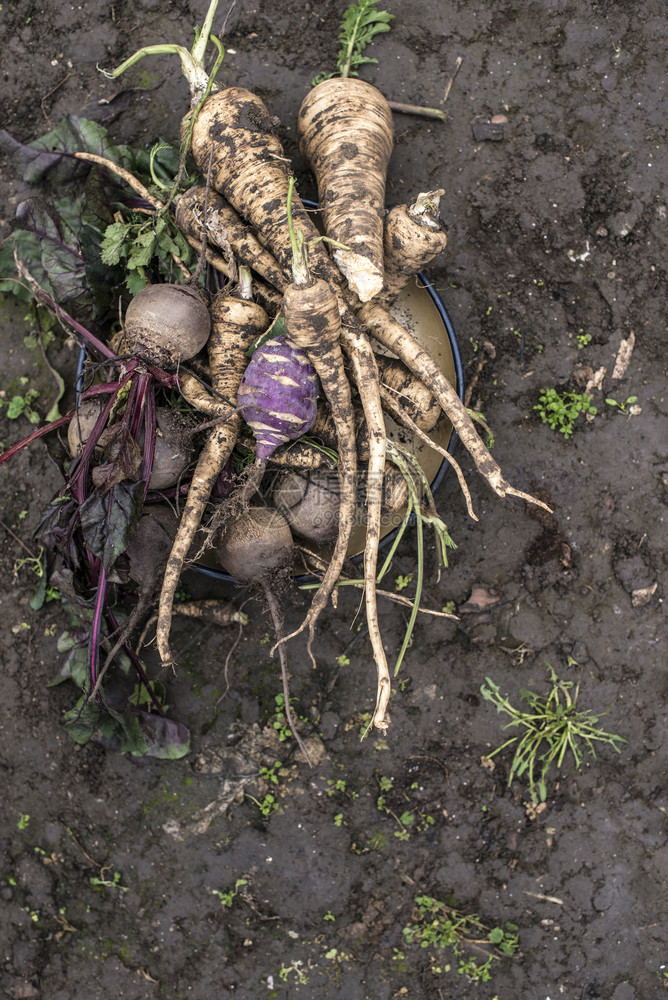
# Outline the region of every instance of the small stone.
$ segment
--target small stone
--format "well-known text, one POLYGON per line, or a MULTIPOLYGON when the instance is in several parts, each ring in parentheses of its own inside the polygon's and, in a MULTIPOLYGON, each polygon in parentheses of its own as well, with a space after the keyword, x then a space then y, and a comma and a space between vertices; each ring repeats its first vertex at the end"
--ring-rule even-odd
POLYGON ((654 582, 653 584, 647 587, 637 589, 632 592, 631 601, 633 607, 639 607, 646 606, 651 600, 658 587, 658 583, 654 582))
POLYGON ((505 122, 494 120, 504 116, 494 116, 493 118, 481 117, 475 119, 472 123, 472 128, 474 140, 478 142, 487 140, 492 141, 501 141, 504 136, 504 132, 505 122))

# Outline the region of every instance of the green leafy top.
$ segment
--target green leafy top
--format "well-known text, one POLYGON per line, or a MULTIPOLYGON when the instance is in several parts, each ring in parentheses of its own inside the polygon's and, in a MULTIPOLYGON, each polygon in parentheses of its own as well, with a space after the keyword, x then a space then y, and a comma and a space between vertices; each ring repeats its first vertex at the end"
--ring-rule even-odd
POLYGON ((340 49, 338 54, 337 71, 329 74, 321 74, 313 80, 313 85, 336 76, 346 77, 359 75, 357 70, 359 66, 369 63, 378 63, 377 59, 364 56, 363 51, 376 34, 390 31, 390 23, 394 15, 384 11, 377 11, 376 6, 378 0, 358 0, 349 6, 343 15, 340 27, 339 36, 340 49))

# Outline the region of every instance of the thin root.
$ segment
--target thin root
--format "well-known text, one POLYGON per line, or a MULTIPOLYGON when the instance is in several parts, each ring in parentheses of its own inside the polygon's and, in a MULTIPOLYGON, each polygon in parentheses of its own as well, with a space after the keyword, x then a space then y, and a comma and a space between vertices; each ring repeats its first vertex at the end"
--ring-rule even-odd
MULTIPOLYGON (((278 646, 284 699, 284 708, 287 722, 299 747, 309 766, 313 767, 312 761, 296 727, 290 706, 289 683, 287 668, 287 660, 283 644, 278 646)), ((269 586, 263 581, 262 586, 269 608, 276 635, 280 639, 282 628, 281 618, 275 598, 269 586)))
POLYGON ((458 463, 450 453, 435 442, 426 432, 422 431, 407 413, 397 402, 388 390, 381 386, 381 398, 395 420, 417 435, 420 439, 444 458, 453 469, 458 479, 466 503, 468 515, 475 521, 479 520, 473 509, 470 492, 461 468, 458 463))

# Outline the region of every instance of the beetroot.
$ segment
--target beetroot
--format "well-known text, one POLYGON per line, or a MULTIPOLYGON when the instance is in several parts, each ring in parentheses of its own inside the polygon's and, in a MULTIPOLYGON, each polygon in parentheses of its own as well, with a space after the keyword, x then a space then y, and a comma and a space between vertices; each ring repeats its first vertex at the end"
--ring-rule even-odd
POLYGON ((292 536, 287 522, 283 515, 276 510, 264 507, 249 507, 225 527, 215 548, 216 557, 223 569, 241 583, 249 583, 259 581, 288 564, 292 556, 293 546, 292 536))
POLYGON ((132 353, 160 365, 175 365, 196 355, 204 346, 209 338, 211 324, 208 310, 198 292, 187 285, 158 284, 148 286, 134 296, 127 308, 125 319, 125 333, 132 353))
POLYGON ((335 471, 323 470, 314 470, 306 475, 291 471, 281 474, 276 483, 273 493, 273 502, 286 518, 294 534, 316 544, 325 544, 333 541, 338 534, 339 520, 339 486, 338 475, 335 471))

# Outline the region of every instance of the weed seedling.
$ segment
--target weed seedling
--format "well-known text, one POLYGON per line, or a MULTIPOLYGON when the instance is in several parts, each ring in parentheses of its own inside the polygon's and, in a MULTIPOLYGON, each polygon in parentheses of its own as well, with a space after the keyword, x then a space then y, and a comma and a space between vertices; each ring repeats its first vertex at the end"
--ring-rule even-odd
MULTIPOLYGON (((275 704, 276 710, 273 719, 273 728, 277 731, 279 742, 287 742, 292 736, 292 732, 288 724, 287 715, 285 711, 285 699, 282 693, 275 696, 275 704)), ((292 705, 292 699, 290 699, 290 705, 294 716, 304 723, 308 723, 308 719, 302 716, 297 716, 292 705)))
POLYGON ((90 884, 98 888, 119 889, 121 892, 128 891, 128 887, 124 886, 120 884, 121 876, 120 872, 115 871, 112 878, 107 878, 105 872, 111 871, 111 866, 101 866, 99 876, 94 876, 90 878, 90 884))
POLYGON ((521 730, 521 734, 513 737, 486 756, 490 759, 509 747, 515 748, 508 783, 509 788, 515 778, 528 777, 531 800, 533 804, 545 801, 547 796, 546 777, 553 763, 560 769, 569 750, 578 770, 581 766, 585 750, 595 758, 595 742, 606 743, 619 753, 625 740, 620 736, 609 733, 598 727, 599 718, 609 712, 595 713, 577 708, 579 684, 573 690, 573 682, 560 680, 551 666, 547 664, 551 688, 546 697, 527 690, 520 690, 520 697, 529 705, 529 711, 521 711, 500 695, 499 687, 488 677, 480 689, 483 697, 494 704, 498 711, 511 717, 504 729, 515 727, 521 730))
POLYGON ((626 413, 629 406, 637 402, 638 396, 633 395, 626 398, 623 402, 619 402, 613 398, 606 398, 605 403, 609 406, 616 409, 622 413, 626 413))
POLYGON ((288 965, 282 964, 278 972, 278 976, 283 982, 287 982, 290 976, 294 974, 295 982, 300 985, 305 985, 309 983, 309 978, 304 970, 304 962, 300 960, 294 960, 288 965))
POLYGON ((502 927, 488 928, 477 915, 466 914, 433 897, 420 896, 415 899, 418 917, 402 931, 407 944, 418 943, 422 949, 432 949, 430 956, 431 972, 436 975, 450 970, 450 965, 442 961, 438 952, 449 948, 458 961, 458 973, 473 981, 486 982, 492 978, 493 963, 516 953, 518 947, 517 926, 508 922, 502 927), (485 956, 485 961, 481 962, 468 955, 468 948, 474 948, 485 956))
POLYGON ((248 884, 248 880, 242 878, 238 878, 235 883, 234 887, 226 892, 223 892, 219 890, 212 890, 212 894, 219 898, 222 908, 231 908, 234 900, 242 887, 248 884))
POLYGON ((281 762, 275 761, 270 767, 266 766, 261 766, 259 770, 258 777, 268 783, 276 785, 279 783, 278 771, 279 772, 282 766, 281 762))
MULTIPOLYGON (((0 398, 0 406, 6 405, 7 409, 6 414, 7 418, 13 420, 25 415, 31 424, 38 424, 41 420, 40 414, 34 409, 32 404, 39 398, 39 390, 34 389, 26 389, 23 394, 16 394, 5 404, 0 398)), ((27 385, 29 380, 23 375, 19 380, 22 387, 27 385)))
POLYGON ((346 781, 342 779, 331 779, 327 781, 328 788, 327 793, 327 797, 331 797, 337 792, 346 792, 346 781))
POLYGON ((555 388, 543 389, 539 398, 539 403, 532 408, 538 412, 543 423, 547 423, 552 429, 563 435, 565 439, 570 438, 574 431, 575 420, 582 414, 596 416, 597 408, 592 405, 590 397, 585 393, 579 394, 572 392, 559 393, 555 388))
POLYGON ((246 793, 246 797, 256 804, 259 809, 261 814, 264 818, 268 818, 279 808, 279 804, 274 795, 268 792, 261 801, 248 793, 246 793))

